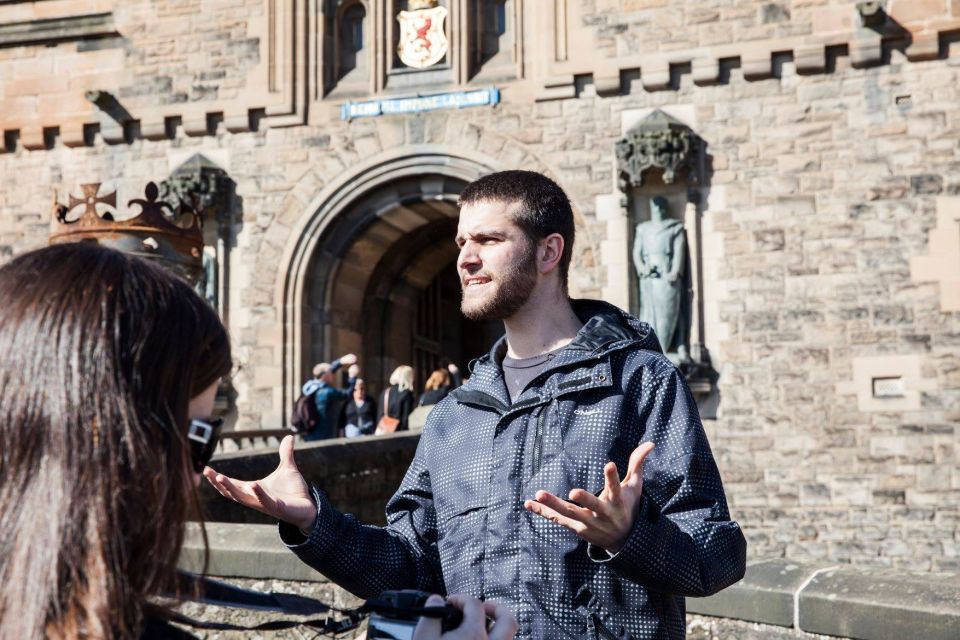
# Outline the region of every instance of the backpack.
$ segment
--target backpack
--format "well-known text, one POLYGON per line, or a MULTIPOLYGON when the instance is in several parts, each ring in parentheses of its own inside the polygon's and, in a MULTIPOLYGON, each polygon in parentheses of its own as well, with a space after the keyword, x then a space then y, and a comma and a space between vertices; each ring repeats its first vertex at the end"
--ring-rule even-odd
POLYGON ((308 394, 301 394, 295 403, 290 421, 291 428, 297 433, 309 433, 316 429, 320 419, 319 412, 316 405, 315 398, 316 392, 308 394))

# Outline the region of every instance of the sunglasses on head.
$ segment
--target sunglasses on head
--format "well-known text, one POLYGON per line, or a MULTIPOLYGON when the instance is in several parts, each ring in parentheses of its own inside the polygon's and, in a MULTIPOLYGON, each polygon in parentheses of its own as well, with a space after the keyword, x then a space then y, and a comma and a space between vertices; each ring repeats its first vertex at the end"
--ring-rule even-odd
POLYGON ((190 443, 191 458, 196 472, 201 473, 212 457, 216 448, 224 422, 222 418, 206 420, 194 419, 190 421, 187 437, 190 443))

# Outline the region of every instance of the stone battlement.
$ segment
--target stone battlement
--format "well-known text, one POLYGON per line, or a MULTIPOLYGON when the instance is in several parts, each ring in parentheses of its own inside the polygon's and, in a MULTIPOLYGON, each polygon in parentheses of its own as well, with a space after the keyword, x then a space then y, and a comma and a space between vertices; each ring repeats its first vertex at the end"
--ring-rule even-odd
MULTIPOLYGON (((239 10, 226 8, 211 17, 177 1, 123 5, 105 0, 92 3, 62 2, 51 8, 35 2, 0 8, 0 152, 51 149, 59 138, 68 147, 92 146, 98 136, 107 144, 248 132, 259 128, 299 126, 336 113, 343 98, 402 93, 406 88, 386 69, 340 86, 328 76, 333 43, 316 25, 329 17, 294 0, 245 0, 239 10)), ((792 60, 799 74, 829 73, 843 57, 856 69, 889 63, 894 50, 911 63, 946 57, 960 29, 960 10, 955 3, 894 0, 877 14, 847 2, 793 10, 784 3, 744 2, 727 9, 700 7, 674 10, 666 21, 660 0, 633 0, 613 11, 565 2, 515 8, 517 24, 529 21, 537 38, 517 32, 512 64, 497 67, 489 78, 508 88, 504 100, 519 103, 575 98, 589 84, 601 95, 631 93, 633 80, 646 91, 678 90, 681 75, 689 74, 698 86, 726 83, 733 68, 749 81, 775 77, 782 63, 792 60)), ((465 39, 450 54, 457 60, 444 86, 463 86, 474 80, 487 80, 483 69, 469 69, 470 51, 465 39)), ((380 49, 364 55, 385 56, 380 49)))

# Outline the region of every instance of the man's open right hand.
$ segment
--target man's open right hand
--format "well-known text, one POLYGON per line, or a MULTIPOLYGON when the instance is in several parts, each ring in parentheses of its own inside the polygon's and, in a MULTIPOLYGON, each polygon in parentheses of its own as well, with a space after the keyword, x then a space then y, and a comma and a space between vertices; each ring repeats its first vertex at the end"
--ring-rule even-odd
POLYGON ((311 530, 315 524, 317 507, 311 496, 309 487, 297 467, 294 458, 294 437, 287 435, 282 441, 279 449, 280 461, 276 470, 261 480, 243 481, 233 479, 218 473, 209 466, 204 469, 203 475, 222 495, 244 505, 280 520, 294 525, 306 532, 311 530))

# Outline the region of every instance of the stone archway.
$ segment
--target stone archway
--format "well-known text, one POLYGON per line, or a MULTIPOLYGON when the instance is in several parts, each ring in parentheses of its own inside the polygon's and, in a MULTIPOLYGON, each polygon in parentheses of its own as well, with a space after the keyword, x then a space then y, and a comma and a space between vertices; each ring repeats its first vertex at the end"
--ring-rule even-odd
POLYGON ((449 149, 432 146, 422 148, 410 147, 373 158, 326 187, 308 209, 311 213, 301 220, 282 261, 278 306, 282 311, 282 403, 290 407, 314 362, 328 360, 348 351, 362 352, 367 376, 377 389, 394 365, 401 363, 405 354, 390 353, 388 347, 411 334, 409 324, 414 315, 417 297, 455 260, 456 252, 453 236, 457 218, 456 197, 466 184, 499 168, 496 162, 473 151, 468 159, 449 149))

